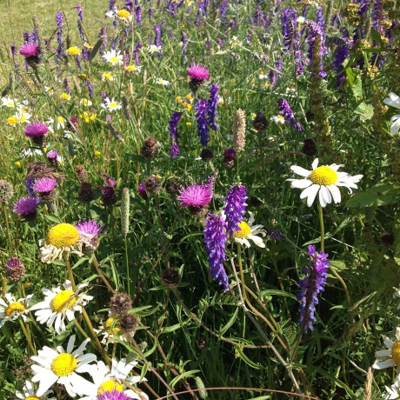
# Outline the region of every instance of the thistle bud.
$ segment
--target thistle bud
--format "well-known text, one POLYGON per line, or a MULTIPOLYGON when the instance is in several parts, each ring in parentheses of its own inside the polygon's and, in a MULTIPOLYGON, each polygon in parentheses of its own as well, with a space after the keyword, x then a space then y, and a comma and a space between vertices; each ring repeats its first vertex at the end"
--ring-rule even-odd
POLYGON ((128 312, 132 307, 132 301, 130 297, 127 293, 115 293, 112 297, 110 301, 110 307, 112 314, 118 316, 122 316, 128 313, 128 312))
POLYGON ((119 326, 122 332, 125 333, 131 333, 135 331, 138 324, 138 321, 136 317, 132 314, 127 313, 120 318, 119 322, 119 326))
POLYGON ((153 159, 157 157, 158 151, 158 144, 157 140, 153 137, 147 137, 145 140, 141 150, 143 156, 149 159, 153 159))
POLYGON ((83 165, 78 165, 76 168, 76 173, 79 180, 80 181, 82 182, 86 182, 88 178, 88 174, 83 165))
POLYGON ((20 259, 13 257, 6 261, 5 266, 7 278, 12 281, 20 281, 26 273, 26 269, 24 265, 20 259))
POLYGON ((170 288, 175 287, 179 284, 180 280, 180 278, 179 271, 175 268, 168 268, 163 271, 162 276, 161 278, 163 283, 170 288))
POLYGON ((147 177, 144 183, 145 185, 146 192, 153 194, 154 194, 158 193, 161 189, 162 185, 162 182, 160 178, 156 176, 152 175, 152 176, 147 177))

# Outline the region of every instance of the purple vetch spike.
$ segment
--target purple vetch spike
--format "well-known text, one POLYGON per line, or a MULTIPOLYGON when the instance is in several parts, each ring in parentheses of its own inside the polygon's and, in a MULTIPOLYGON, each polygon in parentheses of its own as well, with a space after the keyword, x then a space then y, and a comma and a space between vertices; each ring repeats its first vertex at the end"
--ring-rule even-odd
POLYGON ((128 11, 131 15, 133 10, 134 5, 134 1, 132 0, 127 0, 125 1, 125 5, 124 9, 128 11))
POLYGON ((293 8, 293 9, 289 8, 285 8, 282 13, 281 22, 282 20, 282 32, 284 40, 284 52, 288 52, 294 47, 294 43, 296 31, 295 27, 296 25, 297 14, 297 10, 293 8))
POLYGON ((208 102, 209 101, 200 99, 201 100, 198 100, 195 106, 195 116, 197 120, 198 136, 199 134, 201 144, 204 146, 208 146, 209 136, 209 131, 207 122, 208 108, 208 102))
POLYGON ((142 17, 142 7, 139 5, 138 4, 135 8, 135 17, 136 23, 138 27, 141 27, 142 17))
POLYGON ((301 125, 295 120, 294 114, 289 104, 286 99, 280 98, 282 99, 278 99, 278 105, 280 109, 281 114, 284 116, 285 120, 288 124, 288 125, 293 126, 299 131, 303 130, 302 129, 301 125))
POLYGON ((169 130, 171 142, 171 146, 170 150, 171 156, 172 159, 180 155, 178 142, 179 136, 177 129, 178 123, 180 119, 182 116, 183 112, 173 112, 172 116, 169 122, 169 130))
POLYGON ((183 31, 181 34, 182 49, 182 53, 183 63, 186 63, 187 49, 187 36, 183 31))
POLYGON ((225 216, 226 226, 226 230, 229 237, 232 237, 234 230, 238 230, 238 224, 243 221, 244 215, 246 210, 247 188, 243 185, 234 185, 229 191, 225 199, 225 204, 223 209, 225 216))
POLYGON ((180 155, 180 151, 179 146, 175 139, 173 139, 170 149, 171 160, 179 156, 180 155))
POLYGON ((162 46, 161 37, 162 39, 162 31, 160 25, 156 24, 154 24, 155 35, 154 44, 158 47, 162 46))
POLYGON ((226 292, 229 288, 229 281, 225 271, 223 262, 225 261, 226 234, 225 232, 226 224, 223 218, 220 216, 212 214, 208 214, 208 219, 205 220, 204 239, 203 239, 208 257, 208 262, 210 269, 210 274, 214 280, 218 281, 219 285, 223 286, 223 287, 226 292))
POLYGON ((79 4, 77 4, 76 7, 78 15, 78 17, 81 23, 82 21, 83 23, 83 10, 81 5, 79 4))
POLYGON ((324 291, 327 277, 327 273, 329 266, 328 254, 322 252, 316 253, 316 246, 310 245, 308 248, 308 252, 311 258, 310 263, 308 268, 303 269, 303 272, 308 275, 302 280, 298 282, 302 290, 297 295, 298 300, 300 300, 301 304, 299 308, 299 313, 300 313, 298 322, 304 331, 313 330, 313 322, 316 321, 315 314, 315 305, 319 302, 317 297, 320 292, 324 291))
POLYGON ((218 106, 218 94, 219 88, 218 84, 211 84, 209 88, 210 97, 208 101, 208 116, 207 114, 208 121, 207 121, 210 128, 216 131, 219 129, 219 125, 216 123, 216 119, 218 106))
POLYGON ((227 4, 227 0, 222 0, 220 8, 220 16, 223 28, 226 24, 226 18, 227 4))
POLYGON ((136 65, 140 65, 140 62, 138 54, 139 51, 143 46, 142 42, 139 42, 135 47, 133 54, 133 57, 135 60, 136 65))

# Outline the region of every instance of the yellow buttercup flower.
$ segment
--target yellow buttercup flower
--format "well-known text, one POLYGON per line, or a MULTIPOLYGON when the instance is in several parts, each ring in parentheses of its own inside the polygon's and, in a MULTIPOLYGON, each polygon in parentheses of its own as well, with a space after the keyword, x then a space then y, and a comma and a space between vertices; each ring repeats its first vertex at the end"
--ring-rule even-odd
POLYGON ((71 96, 67 93, 62 93, 60 97, 60 99, 65 100, 70 100, 71 98, 71 96))
POLYGON ((96 157, 100 157, 101 153, 100 151, 96 150, 94 152, 94 156, 96 157))

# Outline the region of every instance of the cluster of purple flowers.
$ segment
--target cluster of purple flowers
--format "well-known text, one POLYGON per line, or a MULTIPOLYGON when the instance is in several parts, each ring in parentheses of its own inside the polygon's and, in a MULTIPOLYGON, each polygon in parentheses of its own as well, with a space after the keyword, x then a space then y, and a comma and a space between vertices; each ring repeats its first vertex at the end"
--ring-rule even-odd
POLYGON ((179 121, 182 116, 183 112, 173 112, 172 116, 169 122, 169 130, 171 142, 171 146, 170 150, 171 156, 172 159, 180 155, 179 150, 178 141, 179 135, 177 130, 177 126, 179 121))
POLYGON ((310 245, 308 248, 308 252, 311 257, 310 264, 308 268, 303 269, 303 272, 308 275, 302 280, 299 283, 302 291, 297 294, 297 297, 301 302, 299 309, 300 316, 298 322, 305 331, 309 330, 313 330, 313 322, 316 320, 315 315, 315 305, 318 304, 318 294, 324 290, 327 277, 327 273, 329 266, 328 254, 322 252, 316 253, 316 246, 310 245))
POLYGON ((284 98, 278 100, 278 105, 280 109, 281 114, 284 116, 285 120, 290 126, 294 126, 299 131, 303 130, 302 129, 301 125, 295 120, 294 114, 289 104, 284 98))
POLYGON ((195 106, 195 116, 197 120, 197 124, 198 134, 200 138, 200 141, 203 146, 207 146, 209 141, 209 129, 207 121, 208 111, 208 101, 200 99, 197 102, 195 106))
POLYGON ((317 23, 313 21, 307 20, 306 23, 308 30, 307 42, 309 47, 308 51, 308 55, 310 70, 314 62, 319 62, 319 74, 320 78, 324 78, 327 75, 323 68, 323 64, 322 57, 328 54, 327 49, 325 45, 324 32, 321 28, 317 23), (316 48, 316 40, 318 36, 319 48, 316 48))
POLYGON ((246 208, 247 190, 244 185, 234 185, 229 191, 225 199, 225 204, 223 209, 227 222, 226 229, 229 237, 233 236, 233 231, 237 229, 239 223, 243 220, 246 208))

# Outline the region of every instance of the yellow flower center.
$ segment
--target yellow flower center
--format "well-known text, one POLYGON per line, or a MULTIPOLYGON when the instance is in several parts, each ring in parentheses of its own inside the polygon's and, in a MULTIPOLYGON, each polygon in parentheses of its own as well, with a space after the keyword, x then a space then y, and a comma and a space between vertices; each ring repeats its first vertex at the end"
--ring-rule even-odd
POLYGON ((74 372, 74 371, 77 367, 77 361, 75 357, 71 354, 67 353, 63 353, 54 358, 51 367, 51 369, 55 375, 56 374, 59 377, 63 377, 68 376, 74 372))
POLYGON ((391 351, 391 355, 394 362, 396 366, 400 366, 400 340, 397 340, 394 344, 391 351))
POLYGON ((20 122, 25 122, 27 119, 23 114, 20 118, 20 122))
POLYGON ((67 49, 67 54, 73 56, 79 55, 80 53, 80 49, 78 47, 74 46, 67 49))
POLYGON ((67 93, 62 93, 60 97, 60 98, 64 100, 68 100, 72 97, 67 93))
POLYGON ((59 124, 63 124, 65 121, 63 117, 57 117, 57 121, 59 124))
POLYGON ((107 80, 111 80, 112 79, 112 75, 108 73, 104 73, 103 76, 103 78, 107 80))
POLYGON ((120 330, 114 323, 116 317, 110 317, 110 319, 109 317, 105 323, 105 328, 111 328, 106 330, 106 332, 111 335, 114 335, 121 331, 120 330), (113 325, 114 324, 114 326, 115 327, 112 327, 113 325))
POLYGON ((23 304, 19 302, 14 302, 10 304, 9 305, 6 309, 5 311, 5 315, 8 317, 9 317, 15 312, 19 313, 25 311, 25 308, 23 304))
POLYGON ((7 118, 6 123, 9 125, 16 125, 18 123, 18 119, 14 116, 10 116, 12 117, 7 118))
POLYGON ((47 242, 52 245, 58 248, 61 248, 74 245, 79 239, 79 233, 77 229, 73 225, 66 223, 61 223, 51 228, 48 233, 47 238, 47 242))
POLYGON ((123 10, 119 10, 117 13, 117 16, 121 18, 127 18, 131 15, 130 14, 127 10, 121 9, 123 10))
POLYGON ((136 70, 136 66, 132 65, 129 65, 124 69, 129 72, 134 71, 136 70))
POLYGON ((118 103, 114 102, 110 102, 109 105, 110 108, 114 108, 118 107, 118 103))
POLYGON ((116 390, 116 391, 121 392, 123 391, 123 387, 122 385, 111 380, 109 380, 101 384, 98 390, 98 395, 99 395, 105 392, 116 390))
POLYGON ((34 396, 29 396, 24 399, 26 400, 40 400, 38 397, 34 396))
POLYGON ((233 236, 237 238, 244 238, 248 237, 251 233, 251 229, 249 225, 244 221, 242 221, 238 224, 239 230, 234 230, 233 232, 233 236))
POLYGON ((313 183, 320 185, 327 186, 334 184, 338 181, 338 176, 336 172, 331 168, 327 166, 321 166, 312 171, 312 172, 309 177, 313 183))
POLYGON ((110 62, 114 63, 118 63, 118 61, 119 61, 117 57, 110 57, 110 62))
POLYGON ((74 292, 70 290, 64 290, 56 295, 53 299, 52 302, 52 306, 53 310, 59 313, 60 313, 65 310, 71 309, 74 305, 76 303, 76 299, 74 295, 74 292))

